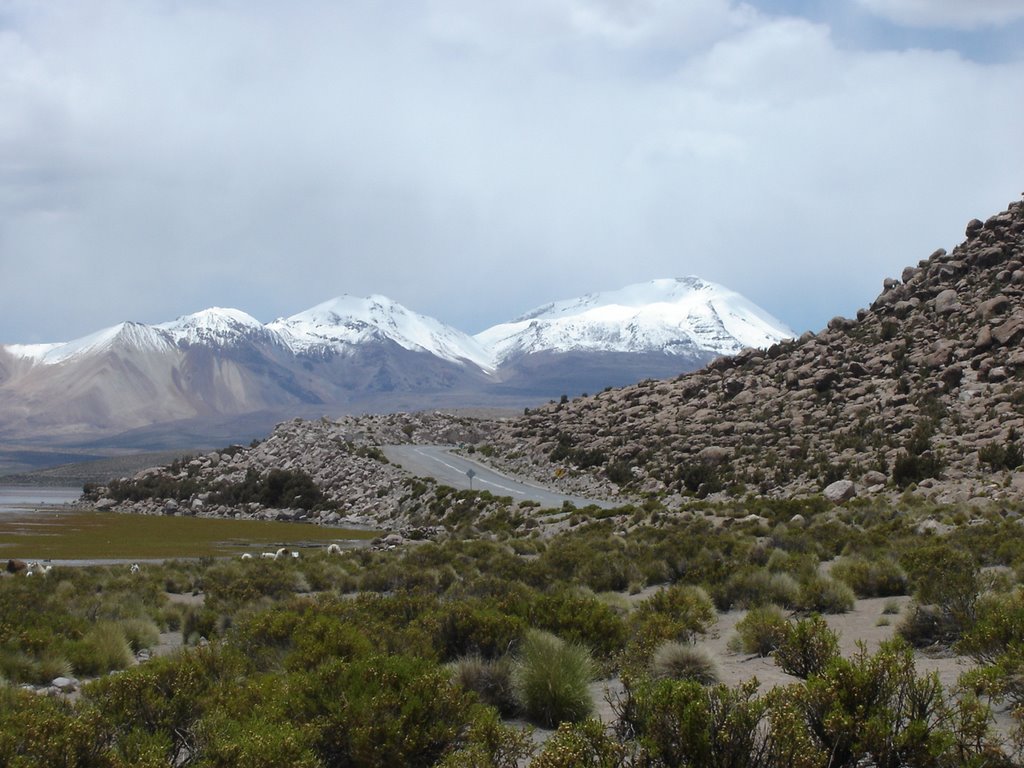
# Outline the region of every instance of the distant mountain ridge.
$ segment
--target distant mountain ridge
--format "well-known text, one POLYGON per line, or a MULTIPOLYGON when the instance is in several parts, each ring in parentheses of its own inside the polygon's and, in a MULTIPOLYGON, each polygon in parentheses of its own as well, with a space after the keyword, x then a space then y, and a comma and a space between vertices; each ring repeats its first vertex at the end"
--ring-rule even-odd
POLYGON ((201 434, 203 422, 264 412, 270 420, 313 410, 340 411, 461 405, 534 404, 537 399, 678 374, 750 345, 767 346, 793 334, 787 327, 735 292, 693 277, 637 284, 618 290, 554 303, 472 336, 378 294, 363 298, 344 295, 266 324, 238 309, 214 307, 155 325, 125 322, 66 343, 0 345, 0 440, 57 440, 70 443, 181 421, 183 431, 201 434))

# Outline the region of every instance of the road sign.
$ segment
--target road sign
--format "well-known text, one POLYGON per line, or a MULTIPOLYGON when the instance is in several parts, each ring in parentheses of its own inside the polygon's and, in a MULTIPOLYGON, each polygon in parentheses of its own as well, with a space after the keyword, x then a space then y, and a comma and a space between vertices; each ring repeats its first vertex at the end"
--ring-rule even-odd
POLYGON ((469 478, 470 486, 470 490, 473 490, 473 479, 477 473, 471 468, 466 471, 465 475, 469 478))

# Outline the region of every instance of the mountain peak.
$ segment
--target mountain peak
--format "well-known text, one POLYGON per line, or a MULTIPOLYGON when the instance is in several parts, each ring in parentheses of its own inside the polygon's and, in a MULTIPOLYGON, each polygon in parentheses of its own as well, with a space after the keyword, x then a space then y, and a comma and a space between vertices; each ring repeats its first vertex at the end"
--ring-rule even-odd
POLYGON ((153 326, 167 333, 176 343, 190 345, 198 344, 215 345, 234 343, 243 338, 264 337, 270 336, 264 325, 250 315, 240 310, 231 308, 212 307, 194 313, 182 316, 175 320, 153 326))
POLYGON ((514 357, 545 351, 565 352, 586 351, 661 353, 692 356, 699 354, 733 354, 745 347, 766 347, 794 334, 787 326, 734 291, 694 276, 665 278, 629 285, 617 290, 589 294, 579 298, 555 301, 537 308, 508 323, 498 325, 477 334, 475 338, 490 350, 496 361, 503 362, 514 357))
POLYGON ((414 312, 388 297, 377 294, 366 297, 359 297, 343 294, 290 317, 274 321, 268 327, 282 336, 294 351, 307 354, 328 352, 345 353, 358 344, 373 340, 389 340, 408 350, 429 353, 446 360, 460 363, 468 361, 485 370, 492 370, 488 356, 473 338, 433 318, 414 312))

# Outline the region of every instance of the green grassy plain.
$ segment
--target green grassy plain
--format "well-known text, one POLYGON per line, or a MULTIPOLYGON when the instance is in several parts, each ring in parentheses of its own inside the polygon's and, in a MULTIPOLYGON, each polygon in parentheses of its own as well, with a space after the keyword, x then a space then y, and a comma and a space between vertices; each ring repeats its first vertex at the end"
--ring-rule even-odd
POLYGON ((299 548, 308 545, 320 546, 376 538, 378 532, 269 521, 231 520, 169 516, 149 516, 90 511, 74 512, 43 512, 0 518, 0 558, 37 559, 92 559, 121 558, 134 559, 223 556, 283 547, 299 548))

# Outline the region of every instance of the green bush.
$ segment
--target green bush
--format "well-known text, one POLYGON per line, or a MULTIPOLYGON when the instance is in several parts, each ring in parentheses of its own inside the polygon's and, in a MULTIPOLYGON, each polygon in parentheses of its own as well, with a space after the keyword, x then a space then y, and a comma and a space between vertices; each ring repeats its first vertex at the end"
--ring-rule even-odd
POLYGON ((823 673, 769 694, 769 712, 775 765, 817 766, 900 766, 1009 765, 989 740, 988 711, 967 693, 954 701, 947 697, 936 674, 917 677, 911 648, 901 643, 886 643, 873 655, 862 648, 852 659, 835 659, 823 673))
POLYGON ((982 587, 977 562, 973 554, 946 542, 913 548, 902 556, 902 563, 908 572, 915 597, 923 605, 932 605, 941 614, 940 623, 944 631, 948 628, 952 630, 951 641, 975 621, 975 610, 982 587))
POLYGON ((545 743, 541 752, 530 764, 530 768, 621 768, 626 752, 622 746, 618 744, 606 733, 603 725, 597 720, 589 719, 579 723, 562 723, 555 734, 545 743))
POLYGON ((787 634, 789 623, 779 607, 772 605, 752 609, 736 624, 736 635, 729 641, 730 648, 744 653, 768 656, 780 646, 787 634))
POLYGON ((821 674, 832 661, 839 657, 839 646, 837 634, 832 631, 820 616, 813 616, 789 625, 781 642, 775 651, 774 659, 781 669, 789 674, 805 679, 813 675, 821 674))
POLYGON ((666 766, 733 766, 741 768, 763 765, 769 738, 762 724, 765 701, 756 697, 757 681, 752 680, 733 688, 722 685, 705 687, 693 681, 641 681, 628 684, 625 695, 616 705, 619 722, 620 739, 635 737, 641 750, 637 765, 666 766))
POLYGON ((655 651, 651 664, 651 676, 655 679, 688 680, 704 685, 710 685, 719 682, 719 675, 716 664, 707 652, 690 645, 673 641, 662 643, 655 651))
POLYGON ((517 616, 511 616, 494 606, 475 601, 454 603, 443 606, 438 625, 436 642, 442 662, 470 654, 478 654, 490 659, 498 658, 512 651, 526 630, 525 622, 517 616))
POLYGON ((475 697, 452 684, 448 671, 430 662, 398 655, 368 657, 350 662, 326 662, 310 674, 292 674, 291 698, 282 702, 282 715, 310 723, 314 749, 326 765, 353 766, 407 766, 411 768, 426 768, 435 764, 447 753, 457 748, 461 736, 473 719, 475 697))
POLYGON ((796 606, 800 589, 799 583, 789 573, 773 573, 764 568, 742 570, 734 574, 714 591, 715 603, 720 610, 738 609, 748 609, 773 604, 791 608, 796 606))
POLYGON ((852 609, 855 603, 855 597, 852 589, 844 583, 826 576, 813 575, 801 584, 797 604, 798 608, 804 612, 824 613, 829 614, 845 613, 852 609))
POLYGON ((633 616, 634 621, 640 621, 648 615, 657 613, 667 617, 680 626, 680 636, 675 639, 681 640, 692 639, 694 635, 705 633, 710 625, 716 620, 717 616, 713 602, 702 588, 690 585, 676 584, 657 591, 645 600, 637 604, 633 616))
POLYGON ((493 710, 479 710, 467 730, 459 748, 447 754, 436 768, 519 768, 534 751, 529 731, 503 724, 493 710))
POLYGON ((589 716, 593 708, 589 687, 595 673, 594 666, 589 653, 583 647, 568 643, 547 632, 530 631, 521 646, 514 670, 514 680, 521 707, 531 720, 546 727, 552 727, 562 722, 577 722, 589 716))
POLYGON ((859 598, 882 597, 906 594, 908 583, 906 574, 895 561, 887 557, 882 557, 870 560, 862 556, 857 555, 840 558, 831 568, 830 575, 851 587, 859 598))

